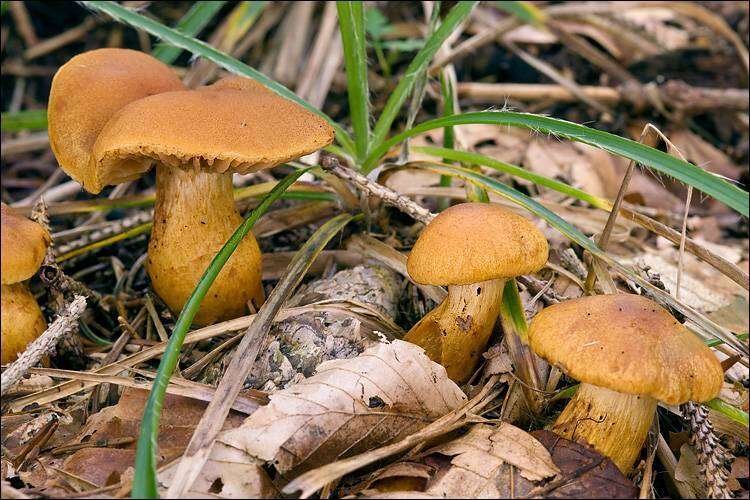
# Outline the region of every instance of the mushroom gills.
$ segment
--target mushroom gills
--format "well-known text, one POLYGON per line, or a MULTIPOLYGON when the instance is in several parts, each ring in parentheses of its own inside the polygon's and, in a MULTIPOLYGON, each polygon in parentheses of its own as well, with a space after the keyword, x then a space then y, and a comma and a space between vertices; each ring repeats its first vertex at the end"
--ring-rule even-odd
MULTIPOLYGON (((212 173, 170 167, 157 162, 157 189, 153 228, 148 253, 148 269, 154 289, 174 313, 179 313, 206 269, 217 253, 243 221, 236 208, 232 190, 232 175, 212 173)), ((205 325, 246 314, 248 300, 257 309, 263 304, 264 296, 261 280, 261 252, 251 232, 241 242, 208 291, 194 320, 196 324, 205 325)))
POLYGON ((447 298, 437 307, 424 316, 406 335, 403 339, 422 347, 430 358, 444 366, 449 377, 456 382, 462 382, 468 379, 474 371, 490 337, 500 311, 505 280, 495 279, 467 285, 449 285, 447 298))
POLYGON ((11 284, 2 284, 1 297, 1 324, 2 328, 1 339, 1 363, 6 364, 16 360, 18 355, 26 349, 27 345, 40 336, 45 330, 47 326, 41 310, 34 297, 24 282, 11 284))
POLYGON ((598 451, 611 459, 624 474, 628 474, 639 455, 645 441, 657 407, 657 400, 649 396, 628 394, 621 393, 591 384, 581 383, 576 393, 556 420, 552 428, 555 433, 570 440, 584 440, 598 451))

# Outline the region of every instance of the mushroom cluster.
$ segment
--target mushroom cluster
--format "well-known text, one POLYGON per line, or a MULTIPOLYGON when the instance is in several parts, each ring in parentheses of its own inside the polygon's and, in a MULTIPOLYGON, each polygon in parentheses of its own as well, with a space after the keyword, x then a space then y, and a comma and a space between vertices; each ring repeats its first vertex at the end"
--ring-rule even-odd
POLYGON ((536 353, 561 369, 569 376, 581 382, 580 387, 554 423, 552 430, 567 439, 586 441, 603 454, 611 458, 624 474, 629 472, 638 456, 647 436, 659 400, 668 404, 679 404, 689 401, 701 402, 717 397, 723 381, 723 371, 717 358, 709 348, 662 307, 645 297, 627 293, 579 298, 547 307, 534 317, 529 330, 530 345, 536 353))
POLYGON ((1 303, 1 344, 0 357, 3 365, 13 361, 25 350, 26 346, 44 332, 47 325, 41 310, 34 297, 29 290, 25 282, 39 270, 51 240, 47 231, 37 223, 11 212, 5 203, 0 205, 1 250, 1 278, 2 284, 1 303))
POLYGON ((548 244, 542 233, 528 220, 497 205, 482 203, 463 203, 446 209, 428 224, 416 242, 407 260, 407 271, 413 280, 422 284, 448 286, 448 296, 443 302, 420 320, 403 338, 422 347, 430 358, 444 366, 450 378, 458 382, 465 382, 474 371, 489 339, 500 310, 505 281, 510 278, 537 271, 547 262, 548 244))
MULTIPOLYGON (((247 173, 269 168, 317 150, 333 142, 333 129, 324 119, 248 78, 230 77, 206 87, 187 91, 171 69, 148 55, 127 49, 101 49, 80 54, 61 67, 53 79, 48 110, 49 132, 52 149, 62 168, 90 192, 98 193, 106 186, 134 180, 156 164, 156 203, 146 265, 155 291, 175 314, 180 312, 212 258, 241 223, 232 192, 232 173, 247 173)), ((242 315, 251 301, 257 309, 265 299, 261 281, 261 254, 254 237, 247 235, 211 286, 194 320, 196 324, 204 325, 242 315)))

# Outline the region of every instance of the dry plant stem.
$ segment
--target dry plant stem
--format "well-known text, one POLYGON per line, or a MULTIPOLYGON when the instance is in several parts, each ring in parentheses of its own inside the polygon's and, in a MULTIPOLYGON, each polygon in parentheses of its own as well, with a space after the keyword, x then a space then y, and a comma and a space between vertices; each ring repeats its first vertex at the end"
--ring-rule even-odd
MULTIPOLYGON (((621 185, 604 228, 597 242, 600 249, 606 251, 612 231, 614 227, 617 216, 620 211, 624 197, 635 170, 635 161, 631 160, 623 177, 621 185)), ((585 282, 584 292, 588 294, 592 293, 596 280, 596 273, 593 265, 589 267, 585 282)), ((638 142, 641 142, 649 129, 648 124, 642 132, 638 142)))
POLYGON ((708 412, 705 407, 693 402, 688 402, 680 406, 683 416, 689 422, 690 432, 690 444, 694 448, 707 490, 709 498, 732 498, 732 494, 726 483, 728 475, 723 465, 724 459, 724 452, 716 436, 713 431, 713 427, 708 418, 708 412))
POLYGON ((11 363, 7 369, 2 373, 0 385, 0 393, 3 393, 26 374, 30 368, 38 363, 44 356, 52 353, 60 338, 76 328, 78 319, 85 309, 87 300, 82 296, 76 296, 72 302, 62 310, 60 315, 41 336, 31 343, 15 362, 11 363))
POLYGON ((349 168, 342 166, 335 157, 330 156, 326 156, 322 162, 323 168, 328 171, 352 184, 360 191, 377 197, 387 204, 397 208, 414 219, 425 224, 429 223, 435 215, 425 208, 387 187, 379 184, 373 181, 349 168))
MULTIPOLYGON (((179 313, 214 256, 242 222, 242 218, 236 210, 230 174, 206 173, 158 164, 156 198, 153 229, 149 243, 147 268, 155 291, 175 314, 179 313)), ((250 233, 241 243, 216 279, 205 298, 194 320, 195 324, 204 325, 244 315, 247 309, 246 303, 252 300, 257 309, 263 303, 264 295, 261 282, 261 253, 254 238, 250 233)))
POLYGON ((501 305, 505 280, 500 279, 465 285, 452 285, 448 287, 448 296, 443 302, 420 320, 406 335, 404 339, 425 349, 426 354, 434 361, 444 366, 449 377, 458 383, 465 382, 473 373, 485 348, 499 314, 501 305))
MULTIPOLYGON (((716 89, 691 86, 679 80, 671 80, 661 85, 655 87, 659 99, 674 108, 686 113, 692 113, 709 110, 735 110, 744 111, 748 110, 747 92, 742 89, 716 89)), ((504 104, 509 98, 524 101, 534 101, 549 99, 555 102, 574 102, 580 98, 565 86, 557 84, 533 84, 462 82, 457 84, 456 91, 458 96, 478 102, 504 104)), ((578 86, 578 91, 585 97, 607 105, 614 105, 622 102, 631 104, 639 109, 646 103, 640 84, 637 89, 630 85, 626 84, 618 87, 592 86, 578 86)))
POLYGON ((656 410, 657 400, 648 396, 624 394, 590 384, 582 383, 576 393, 554 423, 552 429, 555 433, 573 441, 582 440, 590 444, 602 454, 609 457, 624 474, 628 474, 640 452, 647 435, 656 410))

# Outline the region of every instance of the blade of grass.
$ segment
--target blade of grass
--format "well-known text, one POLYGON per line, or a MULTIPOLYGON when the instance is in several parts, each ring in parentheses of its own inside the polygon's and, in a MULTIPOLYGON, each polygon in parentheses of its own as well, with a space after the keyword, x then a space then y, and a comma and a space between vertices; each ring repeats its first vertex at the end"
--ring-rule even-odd
POLYGON ((500 318, 508 351, 519 378, 523 383, 521 387, 530 409, 536 414, 540 414, 542 401, 539 396, 543 386, 537 366, 535 357, 528 345, 528 326, 526 321, 524 308, 515 279, 510 278, 505 284, 500 311, 500 318))
MULTIPOLYGON (((480 154, 434 147, 414 147, 416 151, 439 157, 486 166, 533 182, 588 203, 592 206, 610 212, 613 208, 612 202, 595 196, 556 180, 530 172, 520 167, 508 164, 480 154)), ((747 274, 732 263, 688 238, 684 240, 687 250, 702 260, 708 263, 725 275, 747 290, 749 286, 747 274)), ((682 242, 681 234, 668 226, 628 208, 620 207, 621 215, 652 232, 668 239, 678 245, 682 242)))
POLYGON ((547 16, 542 10, 529 2, 525 1, 498 1, 490 3, 495 7, 511 14, 517 17, 526 23, 537 26, 541 23, 543 23, 547 16))
POLYGON ((185 35, 156 21, 124 7, 116 2, 98 1, 82 1, 81 4, 92 10, 106 14, 117 21, 148 33, 174 46, 211 61, 232 73, 251 78, 266 86, 281 96, 291 100, 328 121, 335 130, 337 140, 347 151, 354 152, 354 144, 350 136, 342 127, 321 111, 305 101, 283 85, 269 78, 264 74, 202 41, 185 35))
MULTIPOLYGON (((197 1, 178 22, 175 27, 176 30, 187 36, 196 36, 210 22, 227 1, 197 1)), ((152 52, 152 56, 160 60, 166 64, 172 64, 179 56, 182 51, 180 48, 163 43, 159 43, 152 52)))
POLYGON ((0 130, 3 132, 15 132, 23 130, 45 130, 47 127, 47 113, 46 109, 40 109, 38 110, 28 110, 9 113, 2 113, 0 119, 0 130))
POLYGON ((357 162, 363 161, 366 156, 370 137, 370 115, 369 88, 367 70, 366 41, 363 3, 358 1, 338 1, 336 5, 338 14, 339 28, 342 40, 347 81, 347 92, 355 144, 355 158, 357 162))
POLYGON ((219 433, 234 400, 241 389, 261 348, 276 315, 284 303, 298 285, 315 259, 332 238, 351 221, 363 217, 360 215, 340 214, 327 222, 314 233, 292 259, 285 272, 245 333, 210 403, 197 426, 175 473, 182 480, 173 482, 167 493, 168 498, 180 498, 184 496, 202 469, 203 465, 210 455, 214 440, 219 433))
POLYGON ((702 404, 707 407, 712 409, 747 427, 750 425, 750 420, 747 412, 733 406, 719 398, 716 398, 702 404))
POLYGON ((469 164, 475 164, 489 167, 522 179, 528 180, 537 185, 545 187, 588 203, 594 207, 606 210, 611 208, 611 203, 572 186, 545 176, 537 174, 526 169, 497 160, 478 153, 428 146, 413 147, 418 152, 442 158, 444 162, 449 161, 456 161, 469 164))
POLYGON ((709 195, 745 216, 750 212, 748 193, 717 176, 685 161, 643 144, 608 133, 563 120, 531 114, 501 111, 488 111, 461 114, 429 120, 382 143, 372 151, 362 167, 364 173, 371 171, 382 156, 393 146, 405 139, 436 128, 469 124, 483 124, 506 125, 526 128, 590 145, 630 159, 668 175, 709 195))
POLYGON ((427 69, 431 60, 441 45, 462 21, 466 19, 478 1, 461 1, 450 10, 440 25, 428 39, 409 65, 396 87, 391 94, 374 128, 372 137, 371 148, 378 148, 388 134, 395 119, 417 80, 427 69))
MULTIPOLYGON (((440 80, 441 92, 443 99, 443 116, 452 116, 455 112, 455 108, 454 104, 455 96, 454 89, 452 83, 445 73, 445 69, 440 72, 440 80)), ((443 130, 443 149, 452 151, 455 145, 455 134, 453 126, 446 126, 443 130)), ((450 187, 452 182, 451 176, 444 175, 440 179, 440 187, 450 187)), ((446 208, 450 205, 450 198, 441 198, 439 201, 439 209, 442 210, 446 208)), ((444 157, 443 160, 446 163, 450 163, 452 159, 444 157)), ((412 148, 416 151, 419 151, 419 148, 412 148)))
MULTIPOLYGON (((49 215, 54 216, 87 213, 106 212, 117 209, 146 207, 154 204, 155 200, 154 194, 148 195, 133 195, 113 199, 103 198, 55 203, 51 203, 48 207, 49 215)), ((315 201, 336 201, 335 195, 308 184, 292 185, 280 198, 287 199, 315 201)), ((258 198, 267 195, 278 182, 269 181, 233 190, 236 202, 250 198, 258 198)), ((20 214, 28 214, 32 208, 28 205, 13 207, 13 211, 20 214)))
POLYGON ((537 216, 543 219, 562 234, 617 271, 643 288, 647 289, 655 296, 684 315, 688 319, 707 337, 716 337, 746 356, 748 352, 748 348, 726 329, 718 325, 705 316, 697 312, 645 280, 631 269, 621 264, 599 248, 596 244, 575 227, 533 199, 510 187, 492 178, 465 168, 434 164, 422 167, 440 174, 452 175, 476 184, 488 191, 494 192, 517 204, 537 216))
POLYGON ((216 255, 204 273, 182 310, 175 324, 165 352, 162 357, 154 384, 145 408, 136 452, 135 473, 132 494, 133 498, 154 498, 158 496, 156 481, 156 437, 158 433, 161 410, 168 383, 178 363, 183 341, 204 297, 225 264, 258 219, 280 195, 300 177, 311 169, 295 170, 277 184, 256 209, 252 211, 216 255))

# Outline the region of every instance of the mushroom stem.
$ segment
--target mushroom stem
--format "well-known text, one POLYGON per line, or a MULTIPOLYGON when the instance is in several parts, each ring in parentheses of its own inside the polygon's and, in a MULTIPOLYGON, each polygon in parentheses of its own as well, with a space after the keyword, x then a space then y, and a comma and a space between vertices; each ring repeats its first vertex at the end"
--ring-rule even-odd
POLYGON ((609 457, 625 475, 629 473, 645 441, 656 410, 657 400, 649 396, 627 394, 621 393, 587 383, 581 383, 576 393, 554 423, 552 430, 559 435, 571 440, 584 440, 605 456, 609 457))
MULTIPOLYGON (((175 314, 179 313, 213 258, 243 221, 236 208, 232 190, 232 175, 180 169, 159 163, 156 168, 157 172, 156 203, 154 214, 154 223, 148 250, 148 269, 154 290, 175 314)), ((253 235, 248 233, 225 265, 206 295, 194 320, 195 324, 204 325, 237 317, 246 313, 249 300, 257 310, 265 299, 261 281, 261 253, 253 235)))
POLYGON ((456 382, 465 382, 474 371, 488 341, 500 311, 505 280, 498 279, 465 285, 452 285, 448 287, 448 295, 443 302, 420 320, 403 338, 424 348, 428 356, 445 367, 449 377, 456 382))
POLYGON ((25 350, 27 345, 33 341, 45 331, 47 325, 40 307, 24 282, 10 284, 2 284, 1 291, 1 315, 0 322, 2 327, 1 338, 0 361, 5 364, 15 361, 16 357, 25 350))

